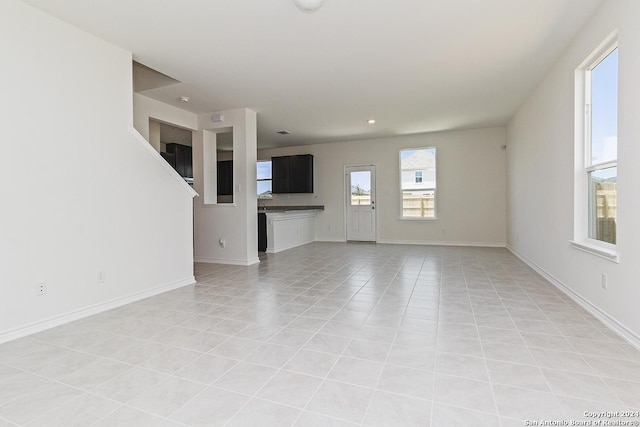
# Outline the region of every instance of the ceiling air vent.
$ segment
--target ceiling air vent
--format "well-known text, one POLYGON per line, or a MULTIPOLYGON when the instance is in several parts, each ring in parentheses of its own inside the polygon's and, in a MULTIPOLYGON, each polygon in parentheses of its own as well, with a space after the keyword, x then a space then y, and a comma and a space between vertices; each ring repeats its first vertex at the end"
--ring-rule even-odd
POLYGON ((277 133, 283 135, 287 135, 291 134, 291 132, 286 130, 279 130, 281 131, 277 131, 277 133))

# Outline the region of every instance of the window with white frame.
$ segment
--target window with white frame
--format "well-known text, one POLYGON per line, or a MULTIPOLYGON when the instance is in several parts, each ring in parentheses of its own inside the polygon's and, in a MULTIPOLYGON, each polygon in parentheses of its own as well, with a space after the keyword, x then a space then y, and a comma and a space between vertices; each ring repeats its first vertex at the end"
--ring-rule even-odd
POLYGON ((270 159, 265 161, 257 161, 257 197, 260 199, 272 199, 272 163, 270 159))
POLYGON ((593 53, 583 68, 584 88, 584 138, 583 165, 580 172, 583 189, 576 192, 584 195, 576 207, 576 214, 586 219, 586 230, 577 230, 583 236, 599 245, 615 247, 617 239, 617 139, 618 105, 618 56, 617 39, 612 39, 593 53))
POLYGON ((400 151, 400 184, 402 197, 401 204, 401 219, 436 219, 436 149, 432 147, 430 148, 404 149, 400 151))
POLYGON ((603 53, 586 72, 585 104, 587 128, 586 132, 586 165, 585 169, 588 185, 588 238, 616 245, 617 175, 617 124, 618 50, 615 45, 603 53))

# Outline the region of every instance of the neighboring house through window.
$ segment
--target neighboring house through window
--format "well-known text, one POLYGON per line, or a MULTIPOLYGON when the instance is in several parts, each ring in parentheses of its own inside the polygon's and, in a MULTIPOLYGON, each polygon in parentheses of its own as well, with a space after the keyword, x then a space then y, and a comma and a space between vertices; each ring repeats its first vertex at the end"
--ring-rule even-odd
POLYGON ((402 198, 401 203, 401 219, 436 219, 436 148, 418 148, 416 149, 404 149, 400 151, 401 189, 402 198))

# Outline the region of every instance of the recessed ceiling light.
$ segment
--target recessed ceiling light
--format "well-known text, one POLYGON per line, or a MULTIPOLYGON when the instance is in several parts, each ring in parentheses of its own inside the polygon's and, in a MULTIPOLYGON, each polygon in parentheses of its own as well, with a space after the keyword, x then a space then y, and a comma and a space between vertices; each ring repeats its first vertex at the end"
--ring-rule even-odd
POLYGON ((279 130, 281 131, 277 131, 277 133, 283 135, 287 135, 291 134, 291 132, 287 130, 279 130))
POLYGON ((376 122, 376 120, 374 119, 371 119, 367 120, 367 123, 370 124, 375 124, 376 122))
POLYGON ((182 103, 188 103, 190 100, 190 98, 186 96, 182 96, 179 98, 182 103))
POLYGON ((311 13, 315 12, 321 7, 325 0, 293 0, 296 5, 300 10, 304 12, 311 13))

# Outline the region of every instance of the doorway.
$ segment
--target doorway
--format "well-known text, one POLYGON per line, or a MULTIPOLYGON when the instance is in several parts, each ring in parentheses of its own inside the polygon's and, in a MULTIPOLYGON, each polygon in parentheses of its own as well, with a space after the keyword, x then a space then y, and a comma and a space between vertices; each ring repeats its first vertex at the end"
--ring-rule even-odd
POLYGON ((376 170, 374 165, 367 166, 349 166, 345 167, 345 178, 346 186, 345 190, 346 216, 346 240, 351 241, 372 242, 376 242, 376 199, 375 195, 376 179, 376 170))

